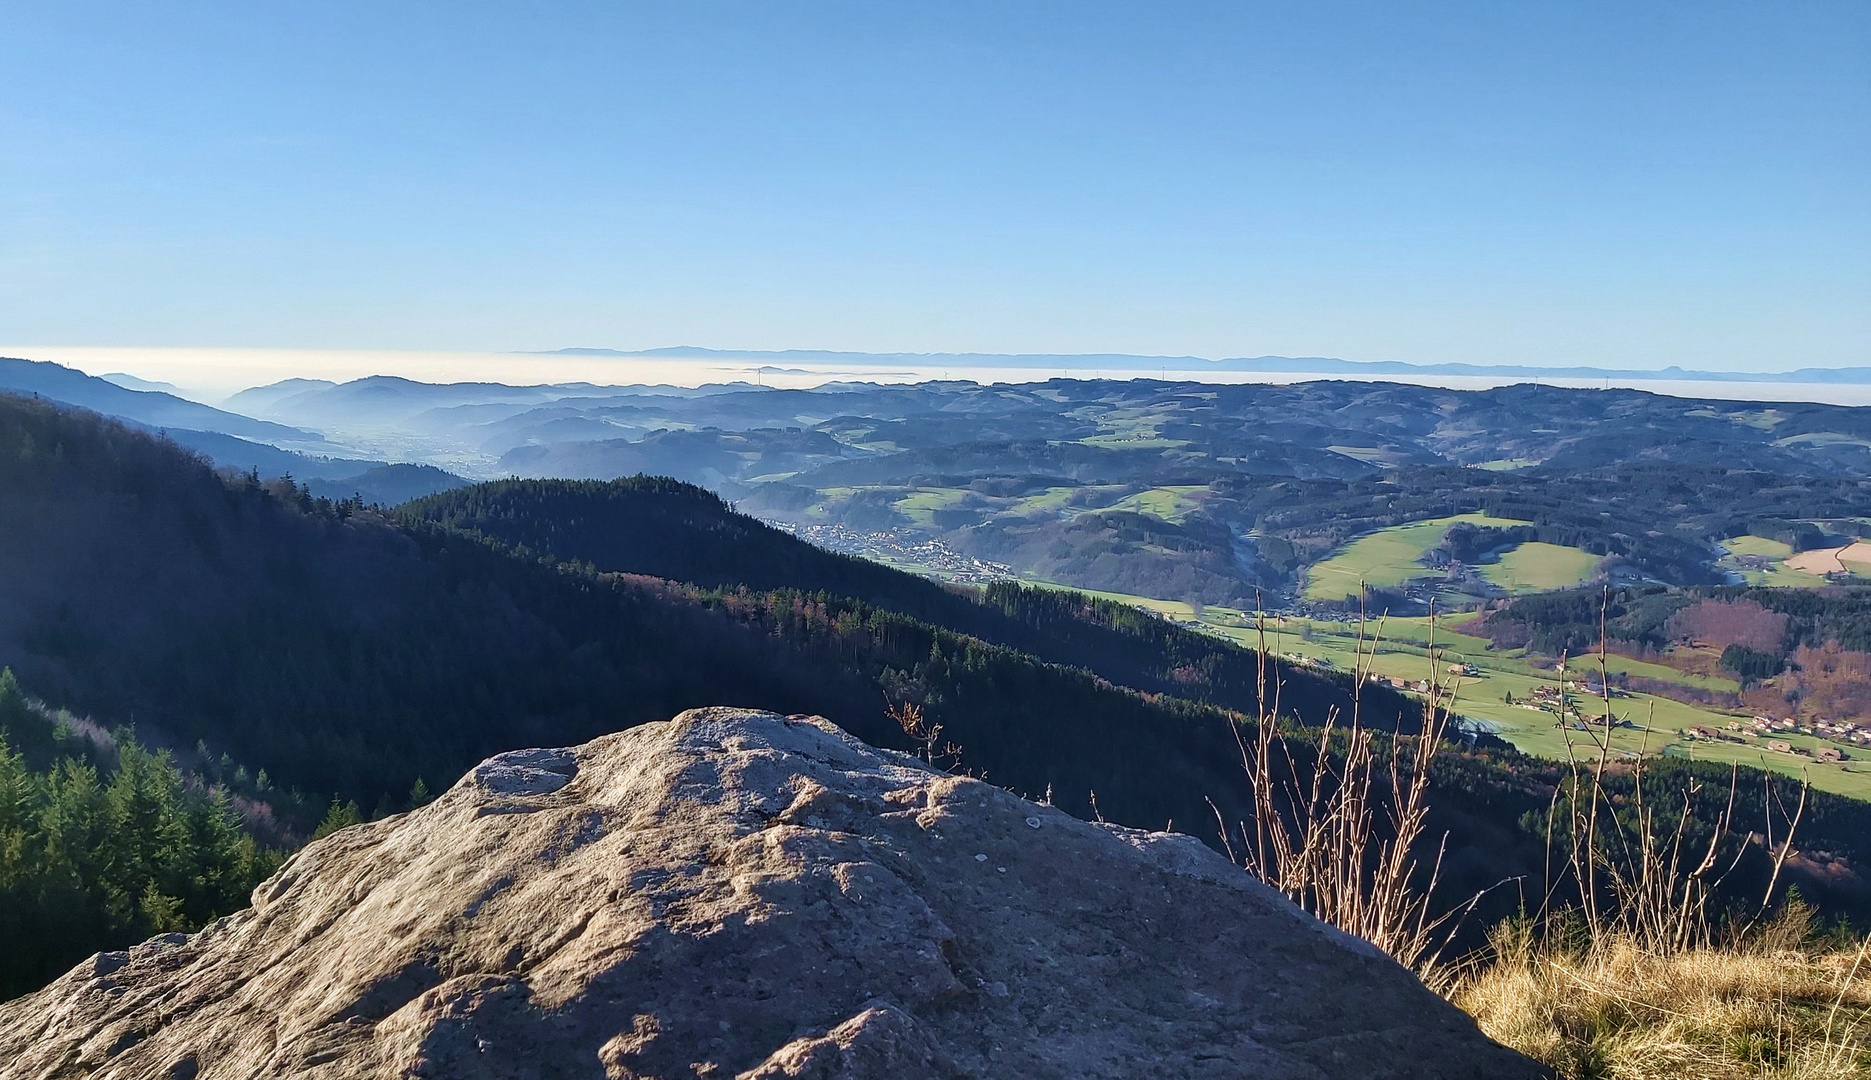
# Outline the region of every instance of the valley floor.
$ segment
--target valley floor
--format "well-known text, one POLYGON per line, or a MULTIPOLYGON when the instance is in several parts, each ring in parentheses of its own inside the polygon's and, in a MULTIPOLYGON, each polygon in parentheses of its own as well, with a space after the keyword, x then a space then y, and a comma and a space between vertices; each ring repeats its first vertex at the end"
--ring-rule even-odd
MULTIPOLYGON (((1548 694, 1562 678, 1577 680, 1599 672, 1597 656, 1578 658, 1567 675, 1538 667, 1524 650, 1497 649, 1486 639, 1448 629, 1469 616, 1457 614, 1432 624, 1426 616, 1368 621, 1363 644, 1372 674, 1406 684, 1428 679, 1430 635, 1445 666, 1444 680, 1455 679, 1456 711, 1484 724, 1523 752, 1550 759, 1566 760, 1569 744, 1580 757, 1593 753, 1590 732, 1560 729, 1555 713, 1533 705, 1536 690, 1548 694), (1451 677, 1447 664, 1470 665, 1475 673, 1451 677)), ((1613 716, 1630 724, 1613 729, 1613 751, 1627 756, 1668 752, 1702 760, 1748 765, 1808 779, 1816 790, 1871 800, 1871 751, 1846 749, 1847 759, 1836 763, 1815 760, 1823 741, 1803 734, 1775 732, 1770 738, 1807 754, 1769 750, 1770 737, 1729 730, 1731 721, 1748 728, 1754 714, 1695 705, 1652 694, 1634 692, 1611 699, 1613 716), (1684 737, 1691 728, 1709 729, 1741 742, 1684 737)), ((1258 649, 1264 631, 1268 652, 1288 662, 1351 672, 1360 648, 1358 623, 1293 616, 1270 616, 1258 626, 1253 612, 1111 593, 1091 594, 1148 609, 1181 624, 1258 649)), ((1729 691, 1739 689, 1733 680, 1696 675, 1615 654, 1606 657, 1608 671, 1662 680, 1704 690, 1729 691)), ((1603 712, 1600 700, 1574 690, 1574 708, 1593 715, 1603 712)))

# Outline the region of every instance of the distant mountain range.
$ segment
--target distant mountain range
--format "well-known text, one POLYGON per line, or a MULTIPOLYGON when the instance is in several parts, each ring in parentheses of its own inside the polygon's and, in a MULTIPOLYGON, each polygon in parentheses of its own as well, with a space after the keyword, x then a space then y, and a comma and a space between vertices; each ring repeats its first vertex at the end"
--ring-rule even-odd
POLYGON ((318 433, 210 407, 163 391, 130 388, 108 379, 94 377, 56 363, 0 357, 0 389, 88 409, 157 430, 178 429, 219 433, 249 439, 316 447, 325 443, 318 433))
POLYGON ((806 363, 848 365, 911 364, 923 367, 950 363, 958 367, 1062 369, 1066 370, 1281 373, 1356 376, 1465 376, 1474 377, 1739 382, 1781 382, 1871 385, 1871 367, 1803 368, 1788 372, 1742 372, 1687 369, 1674 365, 1660 369, 1618 369, 1583 366, 1544 366, 1455 363, 1419 364, 1391 361, 1352 361, 1334 358, 1269 356, 1213 359, 1190 356, 1160 356, 1120 354, 871 353, 818 350, 723 350, 688 346, 632 351, 592 348, 568 348, 551 351, 555 355, 604 356, 668 359, 722 359, 774 365, 806 363))
MULTIPOLYGON (((357 496, 367 502, 392 505, 459 486, 468 482, 431 465, 401 464, 349 456, 318 431, 260 419, 186 400, 168 391, 175 388, 119 373, 97 378, 55 363, 0 357, 0 392, 82 408, 164 436, 174 443, 202 455, 219 467, 271 477, 290 476, 310 487, 314 494, 336 499, 357 496)), ((291 380, 283 384, 247 392, 264 401, 269 391, 280 397, 334 385, 316 380, 291 380)))

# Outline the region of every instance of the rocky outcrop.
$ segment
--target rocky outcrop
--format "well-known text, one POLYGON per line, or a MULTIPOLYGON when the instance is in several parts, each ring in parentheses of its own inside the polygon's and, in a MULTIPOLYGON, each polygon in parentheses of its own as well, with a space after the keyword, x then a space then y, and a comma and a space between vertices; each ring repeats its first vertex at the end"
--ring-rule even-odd
POLYGON ((483 763, 434 803, 412 813, 343 830, 304 849, 254 894, 253 907, 190 936, 171 935, 89 961, 40 992, 0 1007, 0 1077, 361 1077, 816 1080, 1205 1077, 1506 1078, 1542 1076, 1372 948, 1321 925, 1190 838, 1096 825, 858 742, 824 720, 712 708, 565 749, 507 753, 483 763))

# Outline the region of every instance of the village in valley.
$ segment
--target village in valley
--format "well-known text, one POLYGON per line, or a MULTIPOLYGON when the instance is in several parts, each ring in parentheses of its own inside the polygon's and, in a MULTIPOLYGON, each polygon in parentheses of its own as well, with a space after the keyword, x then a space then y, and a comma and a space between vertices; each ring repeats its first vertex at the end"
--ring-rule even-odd
POLYGON ((1847 746, 1871 746, 1871 726, 1851 721, 1816 720, 1806 724, 1793 717, 1773 718, 1758 714, 1749 721, 1731 720, 1720 730, 1703 724, 1682 729, 1681 736, 1686 740, 1720 741, 1747 745, 1754 739, 1765 739, 1764 747, 1771 753, 1807 756, 1821 762, 1836 763, 1848 760, 1847 746), (1821 741, 1821 745, 1811 748, 1796 745, 1778 736, 1787 733, 1805 735, 1821 741))

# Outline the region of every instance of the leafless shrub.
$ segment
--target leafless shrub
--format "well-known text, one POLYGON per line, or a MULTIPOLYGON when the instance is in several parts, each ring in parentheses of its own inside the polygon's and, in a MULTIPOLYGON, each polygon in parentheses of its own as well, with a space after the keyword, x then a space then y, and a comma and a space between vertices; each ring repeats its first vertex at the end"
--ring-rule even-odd
MULTIPOLYGON (((1658 805, 1646 783, 1654 720, 1647 718, 1635 752, 1614 749, 1614 733, 1631 723, 1616 715, 1609 694, 1608 651, 1604 624, 1608 595, 1601 604, 1601 641, 1597 656, 1599 696, 1592 701, 1592 714, 1569 703, 1563 657, 1555 689, 1560 729, 1567 751, 1566 775, 1554 791, 1547 827, 1547 886, 1537 918, 1546 921, 1562 898, 1575 899, 1590 940, 1626 939, 1659 955, 1712 944, 1716 930, 1710 901, 1746 852, 1746 845, 1735 842, 1734 825, 1740 773, 1734 768, 1725 791, 1690 777, 1677 805, 1658 805), (1707 826, 1707 837, 1696 836, 1699 823, 1707 826)), ((1771 774, 1765 774, 1765 846, 1773 860, 1769 884, 1748 924, 1758 922, 1769 909, 1806 804, 1807 784, 1800 783, 1796 807, 1788 812, 1771 774)))
POLYGON ((910 701, 892 702, 886 697, 886 715, 897 724, 904 733, 918 743, 917 756, 933 767, 942 768, 953 766, 960 761, 961 747, 954 743, 941 741, 942 725, 925 715, 920 705, 910 701))
POLYGON ((1249 871, 1318 918, 1373 943, 1413 970, 1434 965, 1464 907, 1437 915, 1430 905, 1446 845, 1446 834, 1428 855, 1425 840, 1432 767, 1447 734, 1455 686, 1446 680, 1432 617, 1428 653, 1431 672, 1418 731, 1385 736, 1364 726, 1361 697, 1382 633, 1382 619, 1373 634, 1361 611, 1348 719, 1333 709, 1321 727, 1299 734, 1279 724, 1279 665, 1267 647, 1264 615, 1259 620, 1259 709, 1251 730, 1235 729, 1252 794, 1253 822, 1238 825, 1239 852, 1225 824, 1221 831, 1229 853, 1249 871))

